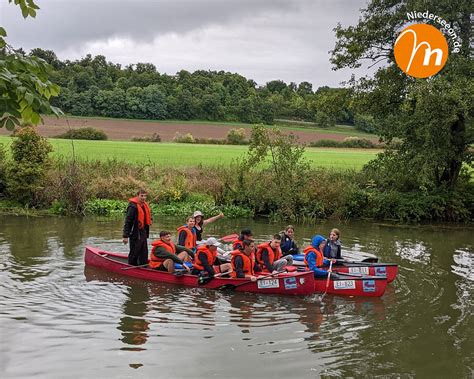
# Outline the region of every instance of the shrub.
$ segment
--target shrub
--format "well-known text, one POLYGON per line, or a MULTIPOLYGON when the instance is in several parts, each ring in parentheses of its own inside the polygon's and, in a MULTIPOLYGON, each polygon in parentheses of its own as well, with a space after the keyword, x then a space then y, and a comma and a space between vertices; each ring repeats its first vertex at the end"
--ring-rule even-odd
POLYGON ((0 198, 5 193, 7 185, 6 178, 7 180, 6 174, 7 176, 7 163, 6 152, 3 144, 0 144, 0 198))
POLYGON ((342 141, 323 139, 310 143, 309 146, 314 147, 326 147, 347 148, 376 148, 381 147, 370 140, 357 137, 347 137, 342 141))
POLYGON ((33 127, 25 127, 18 130, 16 137, 11 146, 13 162, 8 168, 7 173, 7 189, 12 198, 25 205, 36 205, 37 201, 36 195, 45 183, 45 173, 49 166, 48 154, 53 150, 51 146, 46 139, 40 136, 33 127))
POLYGON ((356 129, 369 133, 375 133, 377 129, 373 116, 369 115, 361 114, 356 114, 354 117, 354 125, 356 129))
POLYGON ((131 141, 140 142, 153 142, 158 143, 156 142, 161 142, 161 138, 159 134, 155 133, 153 133, 151 137, 132 137, 131 141))
POLYGON ((107 140, 107 135, 101 130, 91 127, 85 127, 87 128, 71 129, 66 132, 66 133, 58 135, 54 138, 72 139, 85 140, 107 140))
POLYGON ((248 142, 245 137, 245 130, 244 128, 241 128, 237 129, 230 129, 227 135, 226 139, 228 144, 233 145, 243 145, 248 143, 248 142))
POLYGON ((176 132, 175 136, 173 139, 174 142, 179 143, 194 143, 196 142, 194 138, 191 133, 189 133, 182 135, 181 133, 177 132, 176 132))

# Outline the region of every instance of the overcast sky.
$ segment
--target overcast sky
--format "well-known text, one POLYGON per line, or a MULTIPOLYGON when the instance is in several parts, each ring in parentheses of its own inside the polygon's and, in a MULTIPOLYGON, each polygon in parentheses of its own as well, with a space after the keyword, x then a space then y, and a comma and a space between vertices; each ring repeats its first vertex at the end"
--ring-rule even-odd
MULTIPOLYGON (((274 79, 281 79, 288 83, 306 81, 313 83, 314 88, 324 85, 337 86, 341 82, 349 79, 352 72, 348 70, 332 71, 328 51, 334 47, 335 39, 333 29, 340 21, 343 26, 354 25, 360 14, 359 9, 365 6, 366 0, 93 0, 36 0, 40 8, 35 19, 23 19, 19 7, 9 4, 7 0, 0 0, 0 25, 4 26, 8 34, 7 41, 16 48, 21 47, 27 51, 35 47, 54 50, 60 59, 77 59, 89 53, 93 55, 103 54, 111 62, 124 64, 150 62, 156 65, 159 72, 173 74, 182 69, 193 71, 198 69, 237 72, 261 84, 274 79)), ((363 75, 365 71, 358 71, 357 75, 363 75)))

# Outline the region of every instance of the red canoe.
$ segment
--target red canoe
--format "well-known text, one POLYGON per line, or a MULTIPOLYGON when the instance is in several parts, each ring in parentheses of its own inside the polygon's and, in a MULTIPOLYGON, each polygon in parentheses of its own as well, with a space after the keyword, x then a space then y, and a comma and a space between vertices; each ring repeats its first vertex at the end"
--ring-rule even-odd
POLYGON ((398 272, 398 265, 394 263, 369 263, 347 262, 340 265, 333 265, 332 270, 337 273, 343 273, 358 274, 374 276, 386 276, 388 284, 395 279, 398 272))
POLYGON ((199 287, 213 289, 220 289, 224 286, 230 287, 236 286, 235 291, 260 293, 265 294, 296 295, 310 295, 314 293, 315 285, 315 281, 312 272, 307 271, 305 272, 281 273, 270 278, 257 280, 256 282, 250 282, 248 279, 216 277, 205 285, 199 285, 197 276, 188 274, 177 276, 169 273, 148 268, 144 268, 140 267, 134 268, 127 263, 127 255, 123 254, 104 251, 98 248, 90 247, 86 247, 84 258, 86 265, 100 268, 104 270, 127 276, 148 280, 194 287, 199 287))
MULTIPOLYGON (((338 275, 338 279, 335 280, 331 278, 327 291, 328 294, 331 294, 345 296, 355 296, 378 297, 382 296, 384 294, 387 284, 387 278, 383 276, 364 276, 338 275)), ((324 293, 326 289, 327 278, 315 279, 315 293, 324 293)))

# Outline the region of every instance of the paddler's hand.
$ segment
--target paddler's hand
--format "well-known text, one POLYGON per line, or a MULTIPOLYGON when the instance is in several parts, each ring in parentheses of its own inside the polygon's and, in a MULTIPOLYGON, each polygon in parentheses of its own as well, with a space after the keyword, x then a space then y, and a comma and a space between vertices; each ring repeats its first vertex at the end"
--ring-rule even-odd
POLYGON ((123 244, 125 244, 125 246, 128 242, 128 238, 123 238, 123 244))
POLYGON ((190 271, 190 267, 189 267, 184 263, 183 262, 183 266, 189 274, 190 271))

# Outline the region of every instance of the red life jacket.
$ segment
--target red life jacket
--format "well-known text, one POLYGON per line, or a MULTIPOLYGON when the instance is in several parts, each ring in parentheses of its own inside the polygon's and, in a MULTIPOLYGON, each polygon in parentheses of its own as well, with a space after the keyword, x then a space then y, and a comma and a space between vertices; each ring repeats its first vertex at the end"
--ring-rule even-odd
POLYGON ((155 252, 158 247, 162 247, 166 249, 169 253, 174 254, 176 254, 176 248, 175 244, 171 241, 170 240, 170 244, 167 244, 160 239, 161 240, 157 240, 153 241, 152 246, 153 246, 151 251, 149 263, 148 263, 151 268, 157 268, 161 266, 165 259, 157 257, 155 254, 155 252))
POLYGON ((259 245, 257 250, 256 257, 257 261, 264 271, 267 271, 266 267, 263 261, 262 254, 264 250, 268 251, 269 260, 271 265, 277 260, 281 258, 282 254, 280 247, 278 247, 275 252, 270 246, 270 242, 266 242, 259 245))
POLYGON ((307 255, 311 252, 314 252, 316 256, 316 265, 318 268, 323 266, 324 264, 324 256, 322 252, 310 245, 304 249, 304 260, 306 267, 309 267, 307 259, 307 255))
POLYGON ((144 229, 144 228, 147 224, 148 226, 152 224, 151 217, 151 211, 149 206, 147 202, 141 203, 138 198, 139 197, 129 198, 129 202, 136 204, 138 215, 138 225, 139 229, 144 229))
POLYGON ((185 231, 186 233, 186 238, 184 244, 185 248, 192 249, 196 247, 196 234, 185 225, 178 228, 178 238, 179 240, 179 235, 181 231, 185 231))
POLYGON ((232 256, 231 262, 232 268, 231 277, 237 277, 236 269, 235 264, 235 258, 239 256, 240 257, 242 258, 243 264, 243 273, 247 275, 254 275, 255 257, 255 256, 252 252, 249 257, 243 252, 240 250, 236 250, 231 252, 232 256))
POLYGON ((201 260, 201 255, 205 255, 210 266, 212 266, 214 262, 217 255, 217 251, 213 253, 213 252, 210 251, 206 245, 201 245, 197 250, 194 257, 193 267, 199 270, 204 270, 204 267, 201 260))

